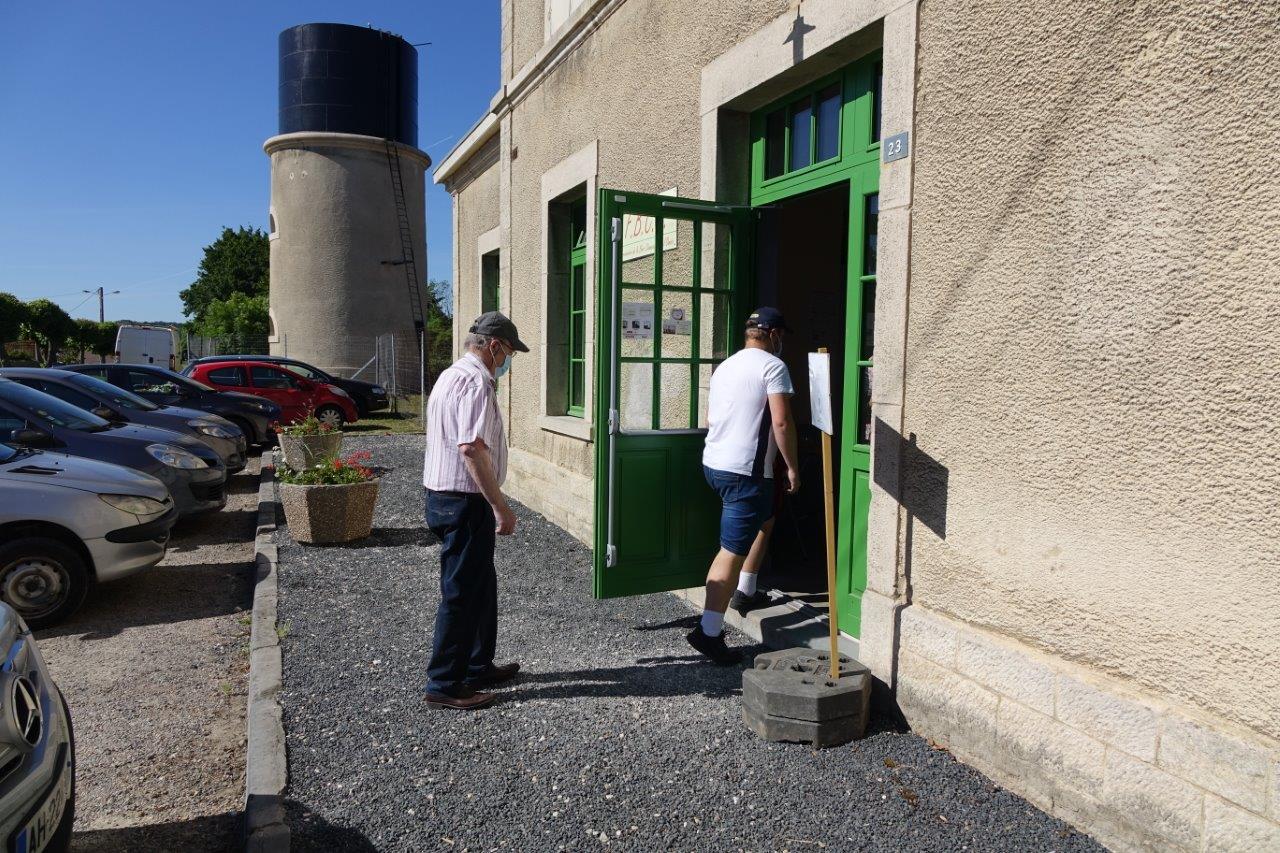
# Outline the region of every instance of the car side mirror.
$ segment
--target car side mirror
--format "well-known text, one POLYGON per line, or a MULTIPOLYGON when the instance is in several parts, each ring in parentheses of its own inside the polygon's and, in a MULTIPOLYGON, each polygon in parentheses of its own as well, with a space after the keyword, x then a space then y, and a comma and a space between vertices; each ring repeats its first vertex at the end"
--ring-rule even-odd
POLYGON ((47 446, 52 440, 52 436, 43 430, 31 428, 25 428, 16 430, 12 433, 11 441, 16 444, 33 447, 47 446))
POLYGON ((119 413, 107 406, 101 404, 91 409, 91 413, 102 419, 110 421, 116 421, 120 420, 119 413))

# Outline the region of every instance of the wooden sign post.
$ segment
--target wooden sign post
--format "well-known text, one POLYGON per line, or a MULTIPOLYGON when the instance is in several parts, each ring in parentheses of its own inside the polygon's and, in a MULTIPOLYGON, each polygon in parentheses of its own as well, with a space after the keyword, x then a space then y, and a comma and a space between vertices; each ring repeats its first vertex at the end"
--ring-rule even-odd
POLYGON ((809 354, 810 389, 812 422, 821 432, 825 518, 830 646, 830 676, 834 681, 840 677, 840 658, 838 644, 838 632, 834 502, 832 443, 834 424, 831 402, 829 354, 826 347, 820 347, 817 352, 809 354))

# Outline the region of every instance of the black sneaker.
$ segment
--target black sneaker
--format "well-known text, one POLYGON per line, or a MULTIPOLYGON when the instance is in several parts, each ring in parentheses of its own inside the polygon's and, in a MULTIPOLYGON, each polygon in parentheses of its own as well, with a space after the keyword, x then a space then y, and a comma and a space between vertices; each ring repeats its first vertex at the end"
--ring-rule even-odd
POLYGON ((745 595, 739 590, 735 590, 731 599, 729 606, 743 616, 749 612, 769 605, 771 600, 767 593, 758 590, 750 595, 745 595))
POLYGON ((742 655, 738 649, 733 649, 726 646, 723 633, 714 637, 708 636, 702 630, 700 625, 687 635, 687 640, 691 646, 702 654, 711 659, 715 664, 725 666, 737 664, 741 661, 742 655))

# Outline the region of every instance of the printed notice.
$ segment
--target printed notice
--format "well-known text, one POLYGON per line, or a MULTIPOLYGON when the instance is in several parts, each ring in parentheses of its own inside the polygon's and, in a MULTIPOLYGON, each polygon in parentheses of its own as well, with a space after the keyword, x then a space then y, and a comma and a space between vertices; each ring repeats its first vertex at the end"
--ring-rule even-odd
POLYGON ((808 353, 809 380, 811 407, 811 420, 814 426, 829 435, 835 434, 832 416, 829 361, 829 353, 808 353))
POLYGON ((654 338, 654 303, 640 302, 629 302, 623 301, 621 307, 621 328, 623 340, 650 339, 654 338))

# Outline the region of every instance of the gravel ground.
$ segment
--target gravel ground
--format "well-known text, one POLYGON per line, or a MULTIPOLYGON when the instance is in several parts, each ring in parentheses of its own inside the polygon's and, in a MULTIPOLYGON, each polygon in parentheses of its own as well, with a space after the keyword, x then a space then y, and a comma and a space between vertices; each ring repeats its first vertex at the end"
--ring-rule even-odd
POLYGON ((606 601, 590 599, 589 550, 541 517, 521 507, 516 536, 499 539, 500 614, 499 660, 520 659, 525 672, 491 709, 475 713, 430 711, 419 701, 438 593, 438 549, 421 528, 421 435, 348 440, 349 447, 373 450, 375 462, 392 469, 383 482, 373 539, 354 547, 302 547, 281 536, 281 621, 286 624, 284 702, 290 775, 290 818, 298 850, 577 850, 608 846, 636 850, 1099 850, 1098 845, 915 736, 876 720, 867 739, 827 751, 759 741, 740 722, 741 668, 713 668, 694 657, 683 639, 695 620, 684 605, 665 595, 606 601))
POLYGON ((77 743, 77 811, 72 851, 226 851, 239 842, 239 812, 244 789, 245 695, 247 676, 247 626, 257 502, 257 462, 233 478, 226 509, 177 524, 165 560, 153 569, 98 589, 69 621, 37 634, 42 651, 71 708, 77 743))

